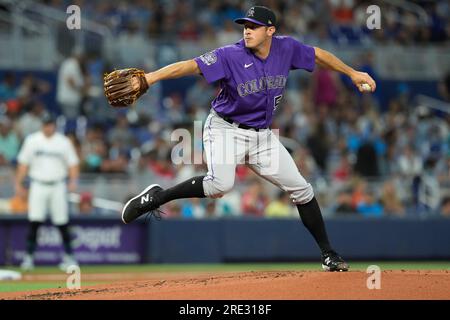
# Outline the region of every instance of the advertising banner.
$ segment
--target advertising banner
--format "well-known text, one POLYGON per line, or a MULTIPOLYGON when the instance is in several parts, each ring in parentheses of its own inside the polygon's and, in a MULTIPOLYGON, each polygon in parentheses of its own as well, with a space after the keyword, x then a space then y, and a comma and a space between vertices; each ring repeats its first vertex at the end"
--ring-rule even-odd
MULTIPOLYGON (((87 221, 78 221, 71 224, 70 230, 72 237, 72 242, 75 258, 81 264, 131 264, 143 262, 144 256, 145 234, 143 226, 139 224, 127 226, 114 221, 87 221)), ((38 231, 37 244, 35 255, 35 264, 55 264, 59 263, 64 252, 62 240, 58 228, 50 225, 42 225, 38 231)), ((9 234, 11 238, 9 242, 11 251, 10 263, 15 265, 20 264, 26 251, 26 239, 29 227, 25 224, 11 224, 9 234)))
POLYGON ((6 229, 5 227, 1 225, 1 221, 0 223, 0 265, 4 265, 6 261, 6 229))

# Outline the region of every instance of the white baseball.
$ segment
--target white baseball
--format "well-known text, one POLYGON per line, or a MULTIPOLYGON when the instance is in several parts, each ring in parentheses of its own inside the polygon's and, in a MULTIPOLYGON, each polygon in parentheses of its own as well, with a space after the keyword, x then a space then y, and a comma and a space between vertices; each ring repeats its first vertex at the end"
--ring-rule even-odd
POLYGON ((371 88, 369 84, 365 83, 364 83, 360 85, 360 88, 365 92, 371 92, 371 88))

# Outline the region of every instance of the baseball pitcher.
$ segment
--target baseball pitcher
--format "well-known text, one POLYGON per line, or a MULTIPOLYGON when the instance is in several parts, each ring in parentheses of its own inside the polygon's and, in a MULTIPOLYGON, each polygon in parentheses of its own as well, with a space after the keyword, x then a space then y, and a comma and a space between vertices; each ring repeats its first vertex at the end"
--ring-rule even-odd
POLYGON ((348 271, 348 265, 333 249, 329 241, 319 205, 315 198, 312 187, 302 176, 290 155, 270 128, 275 111, 280 104, 288 75, 290 70, 301 69, 312 72, 317 64, 323 67, 348 75, 354 84, 361 92, 368 91, 373 92, 376 87, 374 80, 366 73, 358 72, 327 51, 300 43, 290 36, 275 36, 277 20, 274 12, 266 7, 256 6, 249 9, 245 17, 235 20, 236 23, 243 25, 243 39, 235 44, 221 47, 191 60, 178 62, 149 73, 136 69, 127 69, 115 71, 105 76, 105 94, 111 105, 117 107, 128 106, 147 91, 148 87, 162 80, 200 74, 210 83, 219 81, 221 90, 212 103, 211 111, 205 122, 203 137, 204 147, 208 169, 207 175, 194 177, 171 188, 164 190, 157 184, 151 184, 140 193, 125 204, 122 213, 123 223, 129 223, 146 213, 155 211, 162 205, 175 199, 188 198, 220 197, 232 189, 234 184, 236 164, 244 162, 257 174, 290 194, 291 199, 298 209, 302 222, 315 239, 321 251, 323 269, 329 271, 348 271))

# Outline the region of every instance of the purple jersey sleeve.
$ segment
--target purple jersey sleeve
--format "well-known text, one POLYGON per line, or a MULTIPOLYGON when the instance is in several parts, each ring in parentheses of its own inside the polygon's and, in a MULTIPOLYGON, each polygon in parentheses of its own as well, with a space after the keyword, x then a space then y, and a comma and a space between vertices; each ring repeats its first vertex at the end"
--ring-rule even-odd
POLYGON ((315 66, 315 49, 312 47, 304 44, 290 37, 291 41, 292 51, 291 70, 299 69, 303 69, 312 72, 315 66))
POLYGON ((203 75, 208 83, 212 83, 227 77, 226 51, 225 48, 219 48, 204 54, 194 59, 198 65, 203 75))

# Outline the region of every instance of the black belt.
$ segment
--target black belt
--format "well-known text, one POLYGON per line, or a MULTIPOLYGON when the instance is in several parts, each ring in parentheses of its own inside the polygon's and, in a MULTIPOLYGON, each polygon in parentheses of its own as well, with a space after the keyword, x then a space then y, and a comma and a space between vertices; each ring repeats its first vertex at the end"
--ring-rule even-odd
POLYGON ((64 180, 49 181, 45 181, 33 179, 30 180, 33 182, 35 182, 43 185, 47 185, 50 186, 58 184, 64 181, 64 180))
POLYGON ((243 124, 239 124, 230 118, 222 116, 223 115, 217 114, 220 117, 224 120, 231 124, 235 124, 234 123, 238 124, 238 128, 249 130, 256 130, 254 131, 259 132, 261 130, 267 129, 265 128, 257 128, 249 126, 243 124))

